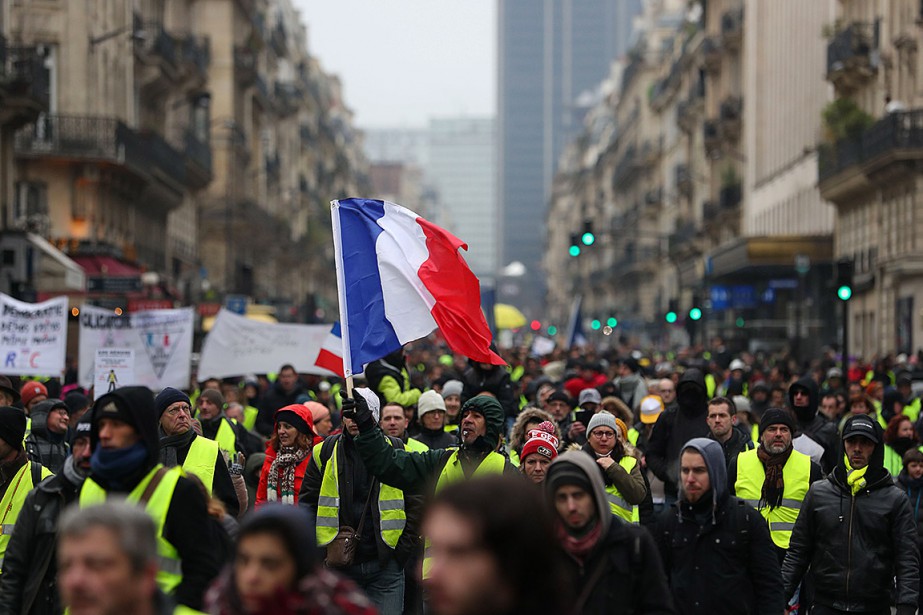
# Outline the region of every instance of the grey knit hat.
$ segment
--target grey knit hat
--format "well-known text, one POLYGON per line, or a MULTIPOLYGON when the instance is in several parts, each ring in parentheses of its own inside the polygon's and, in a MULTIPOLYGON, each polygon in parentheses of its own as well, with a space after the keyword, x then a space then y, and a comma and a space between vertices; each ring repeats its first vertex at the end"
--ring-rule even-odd
POLYGON ((448 380, 443 386, 441 393, 443 399, 451 395, 457 395, 461 396, 463 389, 463 383, 458 380, 448 380))
POLYGON ((610 427, 614 432, 618 433, 619 431, 614 415, 613 415, 607 411, 600 411, 592 416, 589 422, 586 432, 588 436, 595 428, 602 426, 610 427))

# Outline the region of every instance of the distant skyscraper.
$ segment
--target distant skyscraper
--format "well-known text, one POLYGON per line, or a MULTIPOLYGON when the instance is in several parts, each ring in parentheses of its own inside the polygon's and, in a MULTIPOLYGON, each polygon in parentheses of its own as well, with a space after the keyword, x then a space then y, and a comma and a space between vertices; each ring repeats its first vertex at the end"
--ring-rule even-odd
POLYGON ((611 61, 627 51, 634 16, 640 14, 642 0, 499 0, 498 8, 498 139, 500 230, 500 265, 505 266, 514 261, 521 261, 528 270, 519 287, 518 297, 510 297, 503 283, 500 287, 501 297, 522 305, 539 305, 543 295, 544 276, 540 268, 546 214, 552 178, 558 157, 566 143, 580 132, 589 92, 595 92, 600 82, 608 75, 611 61))
POLYGON ((429 163, 426 169, 427 175, 437 190, 446 225, 451 232, 470 245, 464 256, 472 270, 481 278, 493 277, 497 268, 497 215, 495 183, 496 179, 496 143, 495 122, 493 118, 471 118, 432 119, 429 131, 429 163))

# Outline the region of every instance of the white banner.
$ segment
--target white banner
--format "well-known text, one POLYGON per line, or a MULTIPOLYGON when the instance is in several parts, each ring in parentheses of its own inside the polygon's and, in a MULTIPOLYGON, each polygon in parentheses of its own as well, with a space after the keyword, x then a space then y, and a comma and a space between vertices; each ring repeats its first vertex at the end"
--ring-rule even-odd
POLYGON ((208 377, 220 378, 250 374, 277 372, 282 365, 290 364, 301 374, 334 375, 333 373, 316 365, 319 353, 331 330, 331 324, 314 325, 279 323, 265 323, 252 320, 222 308, 217 316, 213 327, 204 340, 198 368, 198 377, 200 381, 208 377))
POLYGON ((95 373, 94 392, 97 397, 121 387, 135 384, 134 357, 134 352, 130 349, 98 348, 95 356, 94 369, 95 373))
POLYGON ((189 385, 194 326, 194 313, 192 308, 154 310, 118 315, 109 310, 91 306, 82 306, 80 316, 79 368, 79 383, 85 387, 93 386, 95 379, 95 360, 97 350, 102 348, 129 349, 133 351, 134 358, 135 384, 144 385, 156 391, 168 386, 186 389, 189 385))
POLYGON ((0 357, 2 361, 1 373, 8 375, 27 375, 57 377, 62 376, 65 367, 68 297, 59 297, 40 303, 25 303, 0 293, 0 303, 2 303, 2 318, 0 318, 0 357))

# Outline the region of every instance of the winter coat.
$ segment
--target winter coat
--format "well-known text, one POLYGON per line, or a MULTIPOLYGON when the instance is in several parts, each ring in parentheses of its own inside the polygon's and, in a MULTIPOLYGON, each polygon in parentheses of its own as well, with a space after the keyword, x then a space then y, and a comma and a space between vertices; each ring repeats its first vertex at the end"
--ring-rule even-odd
POLYGON ((739 453, 754 449, 754 443, 748 436, 743 434, 740 430, 735 427, 731 429, 731 437, 725 442, 718 442, 722 448, 726 463, 726 467, 730 467, 731 463, 735 460, 739 453))
POLYGON ((415 406, 422 392, 417 388, 412 387, 409 374, 405 365, 405 359, 402 351, 398 350, 383 358, 372 362, 366 366, 365 375, 370 389, 378 395, 382 406, 389 402, 397 403, 405 407, 415 406))
POLYGON ((653 530, 668 577, 677 611, 682 615, 702 614, 729 615, 778 615, 783 612, 784 600, 777 556, 766 522, 758 512, 744 501, 728 494, 724 454, 716 441, 699 438, 689 442, 705 459, 711 487, 698 502, 691 504, 681 499, 675 506, 663 512, 653 530))
POLYGON ((56 544, 58 520, 63 509, 76 500, 79 486, 71 483, 63 474, 47 477, 27 495, 5 553, 3 573, 0 577, 0 615, 58 615, 63 609, 57 589, 56 544))
POLYGON ((457 434, 448 432, 441 428, 437 430, 430 430, 425 428, 421 428, 420 433, 415 438, 431 449, 443 449, 459 445, 457 434))
MULTIPOLYGON (((897 481, 897 487, 902 490, 906 494, 912 510, 916 529, 916 540, 919 549, 923 552, 923 478, 913 481, 908 475, 906 470, 902 470, 899 475, 897 481)), ((923 566, 923 560, 920 565, 923 566)))
POLYGON ((824 473, 829 473, 837 464, 842 450, 836 423, 828 420, 818 413, 819 397, 818 386, 812 377, 804 377, 788 389, 789 402, 797 417, 797 431, 805 434, 825 449, 821 462, 824 473), (809 403, 807 407, 801 408, 795 407, 793 389, 796 385, 809 390, 809 403))
POLYGON ((66 406, 62 400, 52 399, 37 403, 31 413, 31 433, 25 438, 25 448, 30 460, 41 464, 55 474, 59 474, 69 453, 69 447, 67 441, 67 434, 56 434, 49 431, 47 424, 48 416, 53 409, 66 406))
MULTIPOLYGON (((228 514, 235 518, 239 516, 241 506, 224 455, 219 452, 216 458, 213 478, 211 495, 222 502, 228 514)), ((189 444, 181 448, 177 448, 177 465, 182 466, 187 457, 193 441, 200 436, 196 435, 190 440, 189 444)))
POLYGON ((519 411, 512 388, 510 373, 504 366, 492 365, 490 369, 485 370, 477 363, 469 359, 469 365, 465 370, 462 376, 463 390, 461 397, 463 402, 483 392, 489 392, 495 395, 503 408, 506 417, 515 417, 519 411))
POLYGON ((648 467, 664 484, 665 494, 676 495, 679 476, 679 459, 681 448, 692 438, 709 436, 710 430, 706 421, 707 413, 707 393, 704 376, 700 370, 694 368, 685 371, 677 385, 677 392, 686 387, 694 387, 701 395, 701 403, 686 407, 679 404, 675 410, 667 409, 660 416, 654 426, 645 454, 648 467))
MULTIPOLYGON (((273 462, 277 456, 277 452, 270 444, 266 444, 265 457, 261 471, 258 485, 256 493, 255 506, 259 506, 267 502, 267 488, 270 469, 273 462)), ((308 465, 312 456, 309 452, 304 459, 295 467, 294 488, 294 493, 295 503, 297 503, 303 480, 307 472, 308 465)))
POLYGON ((647 386, 644 379, 640 373, 634 373, 628 376, 617 378, 615 382, 619 396, 626 405, 633 411, 640 405, 641 401, 648 393, 647 386))
POLYGON ((624 500, 633 505, 639 505, 648 494, 648 489, 642 473, 640 461, 636 462, 631 471, 627 472, 619 463, 621 458, 617 459, 611 455, 615 463, 612 464, 605 470, 596 463, 597 454, 588 443, 580 449, 594 461, 603 477, 606 486, 613 486, 618 489, 624 500))
POLYGON ((786 596, 791 596, 809 567, 813 575, 815 591, 815 604, 846 611, 886 611, 890 605, 893 580, 897 576, 896 604, 916 607, 918 598, 919 552, 915 538, 917 534, 912 507, 905 494, 894 484, 891 475, 882 467, 883 449, 879 442, 872 456, 865 478, 867 485, 854 496, 847 482, 847 472, 842 460, 826 479, 813 484, 806 495, 792 533, 790 546, 782 567, 786 596))
POLYGON ((553 466, 567 464, 587 476, 596 505, 598 518, 603 525, 599 541, 582 564, 570 555, 565 557, 575 596, 585 596, 584 602, 577 606, 581 615, 667 615, 675 613, 661 562, 654 542, 649 532, 643 528, 627 523, 610 513, 601 474, 596 463, 588 456, 578 451, 570 451, 562 454, 553 466))
POLYGON ((280 383, 276 381, 260 399, 255 427, 256 432, 266 437, 271 436, 274 425, 275 412, 283 407, 298 403, 298 399, 307 392, 298 381, 291 391, 285 392, 280 383))

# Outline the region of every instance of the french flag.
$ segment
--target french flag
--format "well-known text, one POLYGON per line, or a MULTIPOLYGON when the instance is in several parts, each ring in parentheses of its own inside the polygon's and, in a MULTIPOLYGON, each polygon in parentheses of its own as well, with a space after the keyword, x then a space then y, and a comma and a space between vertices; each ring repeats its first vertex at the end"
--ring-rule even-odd
POLYGON ((438 327, 451 349, 478 362, 502 365, 506 362, 490 349, 491 335, 480 305, 480 284, 458 250, 468 246, 450 233, 432 224, 408 209, 387 201, 354 198, 331 201, 331 207, 343 345, 343 364, 346 377, 362 372, 365 365, 398 349, 406 343, 425 337, 438 327))
POLYGON ((344 376, 344 364, 342 354, 343 346, 341 336, 341 328, 339 322, 335 322, 323 342, 315 360, 315 366, 326 369, 342 377, 344 376))

